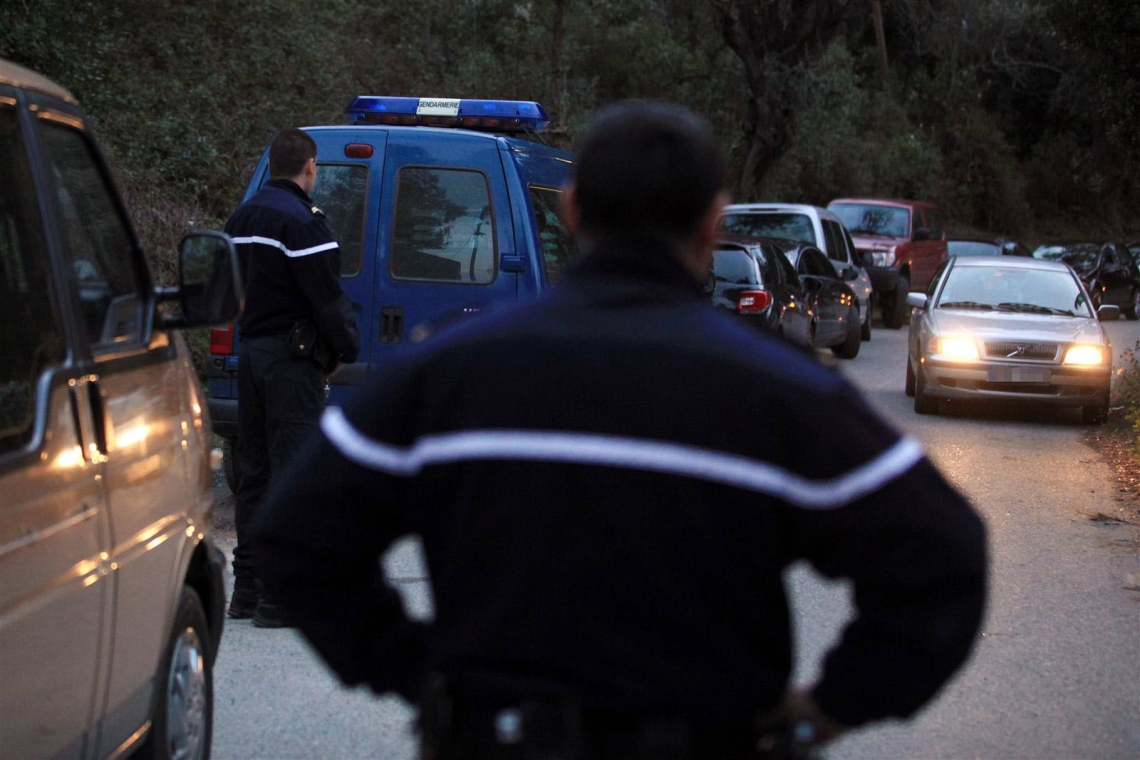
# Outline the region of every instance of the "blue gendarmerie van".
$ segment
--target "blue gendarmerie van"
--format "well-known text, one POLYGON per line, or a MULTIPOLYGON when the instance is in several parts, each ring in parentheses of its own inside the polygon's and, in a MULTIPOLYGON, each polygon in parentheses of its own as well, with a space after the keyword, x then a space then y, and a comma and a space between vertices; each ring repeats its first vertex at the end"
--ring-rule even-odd
MULTIPOLYGON (((363 344, 358 362, 339 371, 332 380, 330 402, 335 404, 372 370, 398 358, 405 349, 445 323, 476 314, 497 302, 532 298, 559 279, 573 252, 572 244, 558 217, 559 197, 573 170, 573 155, 544 145, 538 137, 549 121, 542 106, 533 102, 429 98, 360 96, 345 109, 351 124, 304 128, 317 142, 319 173, 313 196, 341 245, 341 282, 356 311, 363 344)), ((227 473, 232 478, 233 444, 237 436, 237 370, 239 337, 232 326, 211 332, 209 406, 215 431, 227 442, 227 473)), ((269 178, 267 150, 254 172, 244 198, 249 199, 269 178)))

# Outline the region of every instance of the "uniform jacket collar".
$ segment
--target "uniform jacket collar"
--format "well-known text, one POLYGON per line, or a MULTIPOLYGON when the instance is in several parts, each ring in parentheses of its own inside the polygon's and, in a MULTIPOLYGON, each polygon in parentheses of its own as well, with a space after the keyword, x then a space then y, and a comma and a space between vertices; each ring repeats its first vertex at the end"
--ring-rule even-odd
POLYGON ((308 206, 312 206, 312 200, 308 194, 298 185, 294 181, 287 179, 276 178, 268 180, 265 184, 266 187, 272 187, 285 190, 295 195, 300 199, 308 206))
POLYGON ((634 239, 605 241, 585 250, 581 259, 567 275, 567 284, 579 283, 593 285, 607 282, 616 285, 620 282, 630 285, 639 284, 643 286, 665 286, 682 300, 698 300, 706 298, 703 289, 704 283, 697 281, 689 271, 672 253, 665 242, 634 238, 634 239))

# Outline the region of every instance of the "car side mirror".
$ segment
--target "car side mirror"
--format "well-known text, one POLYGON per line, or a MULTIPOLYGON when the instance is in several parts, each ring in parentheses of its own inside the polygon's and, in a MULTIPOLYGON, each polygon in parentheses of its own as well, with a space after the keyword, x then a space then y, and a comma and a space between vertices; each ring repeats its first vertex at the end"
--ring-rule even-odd
POLYGON ((1121 311, 1118 305, 1105 304, 1100 306, 1097 310, 1097 317, 1099 321, 1111 321, 1119 319, 1121 311))
POLYGON ((229 236, 221 232, 205 231, 189 233, 182 238, 178 248, 179 288, 160 293, 162 300, 173 300, 179 304, 181 315, 164 320, 164 327, 186 327, 219 324, 234 320, 243 306, 242 285, 234 246, 229 236))
POLYGON ((925 293, 917 292, 911 292, 906 295, 905 302, 909 307, 925 310, 929 299, 925 293))
POLYGON ((933 239, 930 228, 920 227, 915 230, 913 238, 915 242, 927 241, 933 239))
POLYGON ((858 270, 853 267, 845 267, 842 272, 842 277, 844 281, 853 281, 858 279, 859 275, 858 270))

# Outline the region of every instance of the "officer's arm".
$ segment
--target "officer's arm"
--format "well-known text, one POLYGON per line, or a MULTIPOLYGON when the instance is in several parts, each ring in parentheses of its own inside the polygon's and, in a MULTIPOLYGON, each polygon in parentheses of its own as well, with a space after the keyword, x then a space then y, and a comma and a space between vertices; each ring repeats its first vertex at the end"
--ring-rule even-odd
POLYGON ((258 572, 268 592, 276 596, 307 639, 347 685, 367 683, 378 692, 393 690, 410 699, 415 697, 422 666, 423 625, 409 621, 398 593, 386 581, 380 559, 393 540, 408 532, 399 508, 406 486, 399 478, 392 478, 349 461, 324 435, 317 435, 274 485, 257 517, 255 550, 258 572))
MULTIPOLYGON (((794 511, 796 551, 827 576, 849 578, 853 583, 856 615, 826 659, 821 680, 811 693, 822 712, 839 723, 852 726, 889 716, 908 717, 930 700, 968 656, 980 626, 985 606, 987 567, 985 530, 973 508, 948 484, 925 457, 896 474, 884 475, 880 486, 861 499, 832 509, 794 511)), ((895 434, 875 419, 857 398, 849 397, 834 412, 849 423, 833 439, 848 441, 847 452, 871 452, 871 461, 895 449, 899 442, 895 434)), ((867 453, 855 454, 866 461, 867 453)))
POLYGON ((322 218, 314 216, 311 220, 291 232, 294 250, 314 252, 308 255, 290 257, 296 280, 310 303, 320 336, 333 350, 339 362, 352 363, 358 358, 361 341, 351 304, 341 287, 339 274, 340 260, 339 248, 322 218))

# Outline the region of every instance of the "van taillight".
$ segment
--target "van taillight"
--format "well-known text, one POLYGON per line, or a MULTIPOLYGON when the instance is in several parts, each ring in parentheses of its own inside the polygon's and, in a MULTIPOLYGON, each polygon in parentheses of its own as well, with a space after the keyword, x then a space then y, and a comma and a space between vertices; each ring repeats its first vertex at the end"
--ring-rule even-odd
POLYGON ((210 336, 209 345, 211 354, 231 355, 233 353, 234 335, 234 327, 233 323, 229 323, 225 328, 210 330, 210 336))
POLYGON ((771 294, 763 290, 749 290, 741 293, 737 305, 737 309, 738 313, 750 313, 761 312, 767 309, 771 304, 773 300, 771 294))

